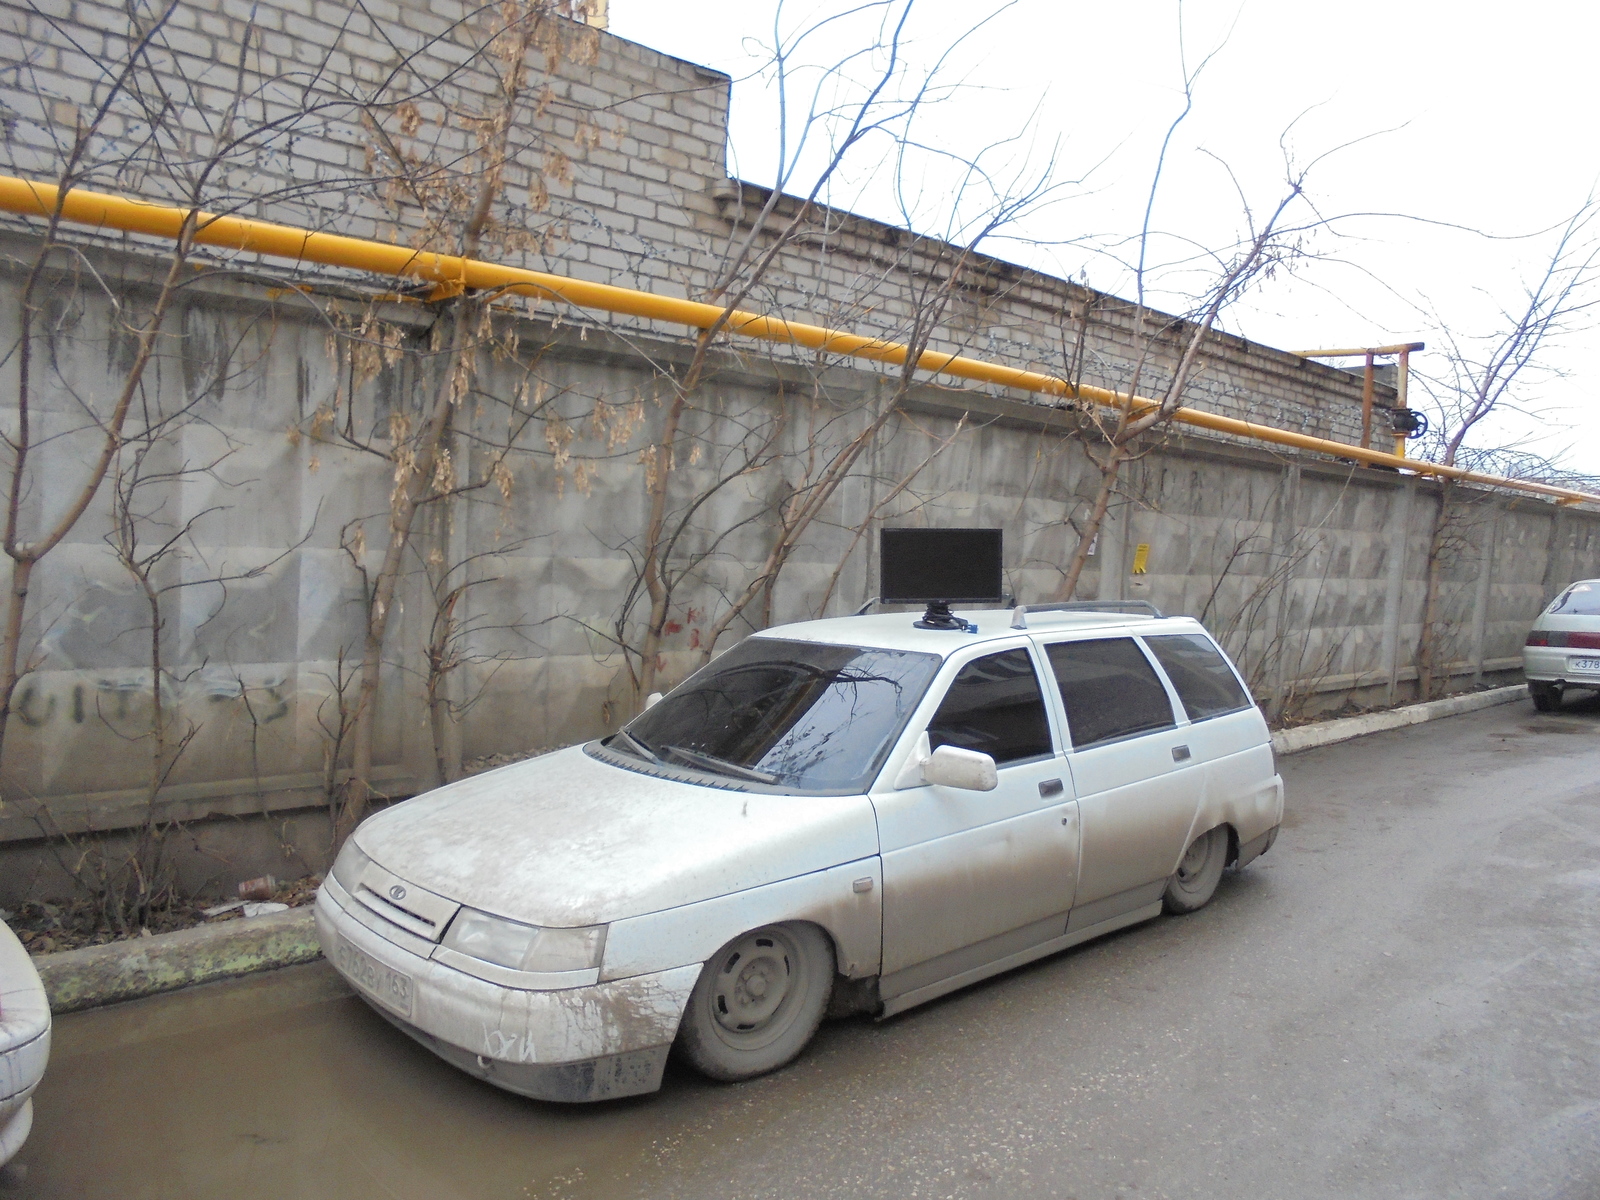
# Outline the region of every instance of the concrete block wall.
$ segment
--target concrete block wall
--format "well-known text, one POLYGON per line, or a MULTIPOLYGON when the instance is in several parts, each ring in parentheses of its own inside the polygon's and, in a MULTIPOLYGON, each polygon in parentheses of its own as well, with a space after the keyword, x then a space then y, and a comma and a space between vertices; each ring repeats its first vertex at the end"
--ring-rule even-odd
MULTIPOLYGON (((306 421, 343 383, 320 313, 296 295, 274 297, 250 283, 211 278, 187 294, 147 382, 152 405, 199 407, 157 450, 168 477, 145 488, 146 537, 191 525, 183 552, 164 569, 167 599, 164 700, 191 742, 157 801, 160 813, 202 823, 269 818, 258 835, 217 835, 254 871, 273 869, 283 815, 322 808, 337 680, 359 648, 362 592, 346 538, 352 522, 367 522, 369 568, 388 500, 389 466, 378 456, 303 435, 306 421)), ((465 703, 446 750, 453 762, 574 742, 612 729, 626 712, 626 674, 610 635, 633 578, 630 556, 649 512, 639 451, 659 432, 664 369, 685 359, 682 339, 647 341, 523 320, 523 358, 483 363, 479 403, 464 409, 458 461, 481 477, 490 439, 531 372, 549 407, 517 444, 508 495, 486 488, 423 522, 390 635, 380 710, 377 786, 403 796, 435 780, 421 656, 433 611, 427 564, 485 554, 460 614, 468 632, 455 696, 465 703)), ((1167 611, 1199 615, 1235 652, 1262 701, 1302 713, 1409 698, 1435 485, 1394 474, 1172 435, 1130 470, 1082 584, 1085 597, 1148 599, 1167 611), (1146 572, 1132 570, 1139 545, 1148 545, 1146 572)), ((914 392, 783 572, 771 621, 850 613, 878 590, 870 513, 961 425, 962 431, 878 517, 878 524, 997 525, 1006 531, 1008 586, 1025 602, 1053 594, 1096 482, 1072 414, 983 393, 928 387, 914 392)), ((22 686, 6 750, 0 842, 35 846, 34 868, 46 863, 40 834, 122 829, 147 814, 148 608, 106 541, 113 513, 107 490, 36 576, 30 629, 40 666, 22 686)), ((707 629, 771 544, 773 504, 819 427, 837 444, 857 429, 884 385, 876 371, 832 368, 801 378, 782 365, 726 355, 699 398, 673 492, 676 512, 776 429, 781 465, 739 477, 690 521, 682 550, 708 553, 679 590, 663 660, 668 681, 696 666, 707 629)), ((1600 515, 1456 487, 1451 508, 1464 548, 1447 562, 1443 606, 1455 686, 1506 680, 1531 616, 1571 576, 1600 574, 1600 515)), ((55 278, 42 426, 55 432, 39 477, 67 481, 83 469, 88 444, 71 430, 76 396, 104 395, 119 377, 118 338, 108 303, 65 271, 55 278)), ((405 359, 361 389, 355 423, 366 428, 408 398, 416 377, 405 359)), ((0 324, 17 322, 19 241, 0 244, 0 324)), ((421 327, 423 309, 389 304, 384 318, 421 327)), ((36 521, 65 494, 50 487, 30 495, 36 521)), ((15 383, 0 377, 0 422, 15 383)), ((109 256, 97 264, 100 278, 119 276, 109 256)))

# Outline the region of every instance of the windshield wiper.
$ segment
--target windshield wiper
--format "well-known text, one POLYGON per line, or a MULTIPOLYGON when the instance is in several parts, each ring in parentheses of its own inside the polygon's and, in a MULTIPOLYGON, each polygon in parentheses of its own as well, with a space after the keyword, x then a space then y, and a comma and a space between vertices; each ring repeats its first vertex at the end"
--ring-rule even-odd
POLYGON ((659 755, 640 739, 624 730, 619 730, 617 736, 639 751, 651 761, 660 764, 662 761, 659 755))
POLYGON ((714 757, 677 746, 663 746, 660 753, 680 759, 689 765, 698 767, 715 772, 770 785, 778 783, 778 777, 714 757))

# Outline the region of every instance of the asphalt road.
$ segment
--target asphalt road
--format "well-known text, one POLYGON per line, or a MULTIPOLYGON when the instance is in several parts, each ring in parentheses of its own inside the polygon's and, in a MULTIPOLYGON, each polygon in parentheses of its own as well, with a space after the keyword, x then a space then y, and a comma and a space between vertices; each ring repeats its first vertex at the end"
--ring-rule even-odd
POLYGON ((583 1109, 545 1105, 504 1094, 459 1074, 387 1027, 319 964, 60 1019, 22 1183, 5 1197, 317 1198, 416 1197, 995 1197, 1106 1198, 1597 1197, 1600 1179, 1600 703, 1540 716, 1525 701, 1299 755, 1280 763, 1287 785, 1287 826, 1275 849, 1244 872, 1229 873, 1207 910, 1139 927, 998 978, 887 1022, 832 1022, 793 1067, 748 1085, 716 1087, 674 1067, 658 1095, 583 1109))

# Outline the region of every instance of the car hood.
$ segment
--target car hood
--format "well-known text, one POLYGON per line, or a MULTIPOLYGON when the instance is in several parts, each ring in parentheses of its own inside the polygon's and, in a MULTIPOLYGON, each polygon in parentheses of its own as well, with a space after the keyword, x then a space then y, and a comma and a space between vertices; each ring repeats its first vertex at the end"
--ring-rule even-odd
POLYGON ((876 824, 866 796, 786 796, 723 790, 654 777, 604 763, 574 747, 457 782, 384 810, 361 825, 354 838, 362 851, 397 876, 460 903, 531 924, 566 926, 598 924, 724 895, 878 854, 876 824))

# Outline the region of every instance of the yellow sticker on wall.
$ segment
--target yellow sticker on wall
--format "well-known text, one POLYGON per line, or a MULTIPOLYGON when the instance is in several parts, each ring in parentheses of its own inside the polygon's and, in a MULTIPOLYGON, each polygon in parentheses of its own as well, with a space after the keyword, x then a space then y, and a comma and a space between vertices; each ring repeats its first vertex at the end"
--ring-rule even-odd
POLYGON ((1132 573, 1137 575, 1146 573, 1150 547, 1149 543, 1140 543, 1136 547, 1132 568, 1132 573))

